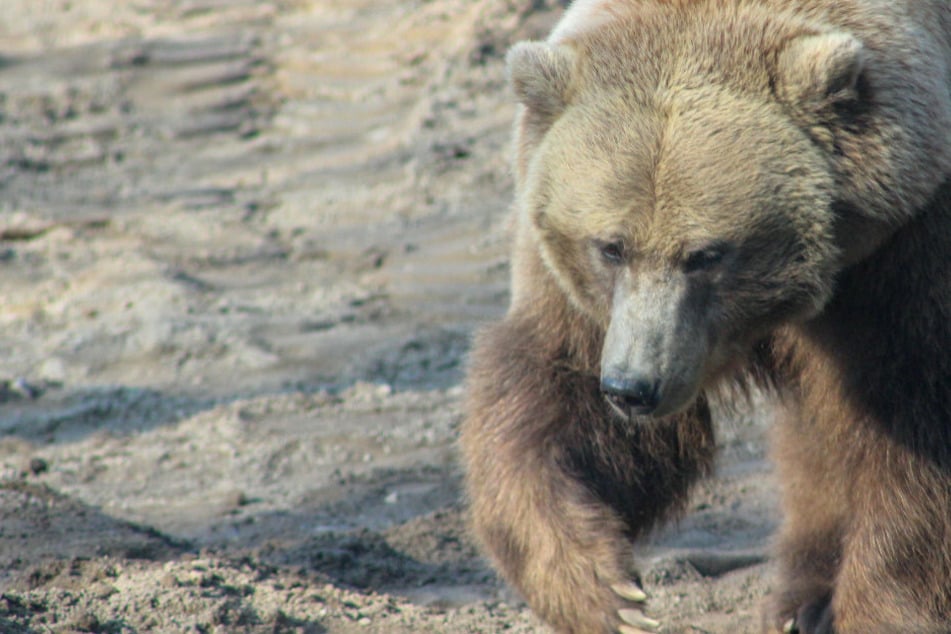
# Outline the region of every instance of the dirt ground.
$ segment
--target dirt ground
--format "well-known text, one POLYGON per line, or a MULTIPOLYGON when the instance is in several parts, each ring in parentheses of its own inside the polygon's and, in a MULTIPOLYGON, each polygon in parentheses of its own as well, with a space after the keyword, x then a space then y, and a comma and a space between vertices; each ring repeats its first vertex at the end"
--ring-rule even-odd
MULTIPOLYGON (((467 344, 474 329, 506 309, 508 269, 504 218, 513 192, 507 157, 513 106, 505 87, 502 56, 511 42, 544 34, 562 11, 556 0, 4 0, 0 32, 0 517, 0 632, 538 633, 546 631, 482 561, 465 531, 455 445, 467 344)), ((764 553, 777 522, 776 486, 765 452, 766 417, 730 416, 720 422, 721 456, 718 476, 700 486, 687 517, 643 546, 641 556, 653 615, 671 632, 757 632, 770 576, 764 553)))

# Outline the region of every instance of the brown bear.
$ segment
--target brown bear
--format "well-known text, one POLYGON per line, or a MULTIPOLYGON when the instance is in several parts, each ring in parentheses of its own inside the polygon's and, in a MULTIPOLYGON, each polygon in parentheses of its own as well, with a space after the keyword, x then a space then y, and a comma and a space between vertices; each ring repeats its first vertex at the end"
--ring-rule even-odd
POLYGON ((771 632, 951 633, 951 2, 943 0, 575 0, 548 41, 517 44, 508 56, 511 84, 520 103, 515 148, 516 193, 511 305, 506 317, 479 334, 472 350, 461 442, 474 530, 500 572, 555 631, 585 634, 654 631, 631 553, 633 541, 683 508, 693 482, 711 470, 716 444, 707 402, 753 384, 771 390, 784 406, 774 449, 784 489, 784 524, 777 543, 778 581, 767 619, 771 632))

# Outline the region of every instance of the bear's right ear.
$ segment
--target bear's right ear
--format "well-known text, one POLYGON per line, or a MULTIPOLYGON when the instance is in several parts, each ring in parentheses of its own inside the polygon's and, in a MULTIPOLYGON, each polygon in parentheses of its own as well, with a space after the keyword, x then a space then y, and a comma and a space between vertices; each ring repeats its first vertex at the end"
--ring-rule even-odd
POLYGON ((556 118, 567 106, 574 63, 574 53, 565 46, 553 46, 543 42, 522 42, 515 45, 508 53, 507 60, 509 79, 513 90, 518 100, 532 112, 544 118, 556 118))
POLYGON ((795 106, 818 107, 833 102, 856 98, 859 79, 865 66, 865 58, 863 46, 859 40, 847 33, 833 32, 821 34, 801 36, 789 42, 777 59, 777 86, 780 96, 795 106))

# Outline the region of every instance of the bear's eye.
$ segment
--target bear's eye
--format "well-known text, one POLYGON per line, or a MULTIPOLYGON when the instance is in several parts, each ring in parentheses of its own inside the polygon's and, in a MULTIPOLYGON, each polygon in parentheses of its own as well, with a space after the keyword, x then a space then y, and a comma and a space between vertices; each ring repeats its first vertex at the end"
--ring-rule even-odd
POLYGON ((604 261, 612 265, 619 265, 623 263, 625 256, 625 252, 623 243, 619 241, 596 241, 595 245, 604 261))
POLYGON ((723 260, 729 251, 729 246, 722 244, 714 244, 688 253, 683 263, 684 272, 689 274, 699 272, 708 271, 719 265, 723 260))

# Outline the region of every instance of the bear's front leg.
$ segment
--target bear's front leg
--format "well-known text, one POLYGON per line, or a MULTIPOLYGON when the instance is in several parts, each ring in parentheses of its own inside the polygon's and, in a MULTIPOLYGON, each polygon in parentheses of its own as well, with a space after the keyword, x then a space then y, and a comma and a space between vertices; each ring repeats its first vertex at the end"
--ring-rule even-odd
POLYGON ((947 456, 945 447, 934 449, 934 461, 924 458, 927 454, 919 447, 910 448, 893 438, 884 435, 862 439, 860 460, 855 460, 854 480, 853 519, 845 539, 842 562, 832 602, 835 634, 910 632, 918 634, 948 634, 951 630, 951 510, 951 483, 947 463, 941 465, 939 456, 947 456))
POLYGON ((598 376, 580 366, 576 348, 542 323, 513 316, 490 328, 475 342, 468 382, 468 415, 461 431, 473 528, 501 574, 520 591, 534 611, 559 632, 579 634, 655 632, 659 624, 644 614, 645 593, 641 590, 632 557, 631 542, 684 503, 690 484, 710 467, 714 444, 708 409, 701 399, 690 412, 661 421, 623 421, 613 416, 600 393, 598 376))

